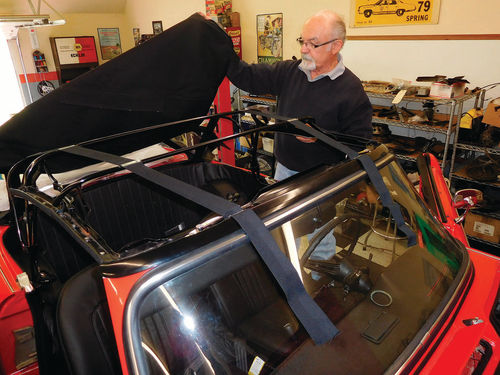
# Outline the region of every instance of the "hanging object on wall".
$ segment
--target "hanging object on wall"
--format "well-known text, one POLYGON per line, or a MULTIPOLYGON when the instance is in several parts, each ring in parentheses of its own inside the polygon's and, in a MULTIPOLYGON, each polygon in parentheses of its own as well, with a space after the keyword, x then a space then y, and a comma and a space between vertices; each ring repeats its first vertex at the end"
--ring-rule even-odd
POLYGON ((140 29, 138 28, 133 28, 133 35, 135 46, 137 46, 138 45, 141 38, 140 31, 140 29))
POLYGON ((236 26, 231 24, 231 19, 230 19, 232 11, 232 0, 205 0, 206 10, 206 15, 213 19, 214 21, 219 22, 222 26, 227 27, 236 26))
POLYGON ((38 83, 37 88, 38 93, 42 96, 44 96, 55 90, 55 86, 49 81, 43 80, 38 83))
POLYGON ((47 80, 46 75, 49 72, 47 64, 44 53, 38 50, 34 50, 32 54, 35 67, 35 71, 38 79, 37 90, 40 96, 44 96, 53 91, 55 87, 53 83, 47 80))
POLYGON ((350 27, 357 27, 383 26, 392 25, 414 25, 437 24, 439 18, 440 0, 426 0, 424 1, 418 0, 351 0, 351 18, 350 27))
POLYGON ((153 34, 156 36, 157 35, 163 32, 163 30, 162 21, 152 21, 153 34))
POLYGON ((44 54, 38 50, 36 50, 32 52, 36 73, 44 73, 48 72, 48 68, 46 60, 44 54))
POLYGON ((275 13, 273 14, 263 14, 257 15, 257 54, 259 63, 267 63, 271 64, 277 61, 283 60, 283 13, 275 13))
POLYGON ((32 48, 36 50, 39 48, 39 43, 36 32, 35 28, 30 28, 29 31, 30 40, 32 48))
POLYGON ((98 28, 98 35, 102 58, 104 60, 109 60, 121 54, 122 53, 120 37, 119 28, 98 28))

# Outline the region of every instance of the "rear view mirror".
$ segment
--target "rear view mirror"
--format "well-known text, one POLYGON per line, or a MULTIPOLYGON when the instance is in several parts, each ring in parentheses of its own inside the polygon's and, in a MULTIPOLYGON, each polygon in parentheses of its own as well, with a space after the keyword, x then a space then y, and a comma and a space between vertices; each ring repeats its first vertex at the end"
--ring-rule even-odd
POLYGON ((476 189, 463 189, 457 191, 454 196, 453 203, 453 207, 457 209, 465 209, 465 212, 461 216, 456 219, 456 223, 460 223, 464 220, 465 216, 471 207, 473 207, 477 205, 483 201, 483 194, 480 190, 476 189))

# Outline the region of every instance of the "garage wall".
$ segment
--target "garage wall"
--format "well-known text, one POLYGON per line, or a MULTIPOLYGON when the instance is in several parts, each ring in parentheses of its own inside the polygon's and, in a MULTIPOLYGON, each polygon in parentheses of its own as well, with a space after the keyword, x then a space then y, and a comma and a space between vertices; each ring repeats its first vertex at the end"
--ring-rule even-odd
POLYGON ((205 0, 187 0, 179 1, 151 0, 127 0, 125 12, 128 18, 130 28, 136 27, 140 28, 141 34, 152 34, 152 21, 162 21, 164 30, 178 23, 196 12, 205 12, 205 0))
POLYGON ((21 28, 18 33, 19 43, 26 72, 26 77, 24 74, 18 49, 15 40, 9 40, 8 43, 16 72, 18 76, 23 96, 26 104, 30 104, 31 100, 28 90, 29 86, 33 100, 37 100, 40 96, 37 91, 36 87, 40 81, 45 80, 52 82, 57 88, 58 80, 56 72, 49 39, 51 37, 78 36, 94 36, 98 53, 99 63, 103 63, 102 57, 100 53, 98 38, 97 33, 97 28, 115 27, 119 28, 123 52, 133 47, 133 43, 132 30, 128 28, 127 16, 123 13, 83 13, 81 14, 65 14, 66 24, 61 26, 41 27, 35 28, 39 44, 39 50, 45 54, 49 72, 43 74, 35 73, 35 69, 32 56, 33 48, 30 40, 29 29, 21 28))
MULTIPOLYGON (((500 40, 407 40, 403 41, 387 40, 364 40, 358 41, 348 40, 342 53, 347 66, 363 80, 390 80, 394 78, 413 80, 420 75, 444 74, 448 76, 463 75, 471 82, 470 87, 482 86, 491 83, 500 81, 500 40)), ((284 58, 299 57, 300 51, 295 40, 300 34, 303 22, 311 15, 322 9, 332 9, 344 16, 345 23, 349 25, 350 0, 339 0, 335 1, 317 0, 310 2, 291 0, 233 0, 233 10, 241 13, 243 57, 246 62, 256 62, 256 14, 282 12, 284 19, 284 58)), ((360 28, 348 28, 347 36, 457 34, 500 34, 500 23, 497 18, 500 13, 500 2, 496 0, 471 1, 467 0, 441 0, 440 18, 438 25, 395 26, 360 28)), ((488 91, 488 97, 500 97, 500 88, 488 91)))
MULTIPOLYGON (((389 40, 349 40, 342 52, 346 63, 362 80, 390 80, 394 78, 413 80, 419 75, 443 74, 448 76, 463 75, 471 82, 471 87, 481 86, 500 80, 500 40, 409 40, 405 41, 389 40)), ((65 14, 67 25, 37 29, 40 48, 46 55, 50 72, 55 71, 48 38, 52 36, 93 35, 97 38, 97 27, 119 27, 123 51, 133 47, 132 27, 139 27, 142 33, 152 33, 152 20, 161 20, 165 29, 184 19, 193 13, 205 9, 205 0, 185 0, 181 2, 158 0, 127 0, 124 13, 95 13, 65 14)), ((342 14, 349 25, 350 0, 339 0, 335 1, 319 0, 308 2, 293 0, 233 0, 233 10, 241 13, 243 57, 248 62, 256 62, 256 14, 279 12, 284 14, 284 57, 299 56, 299 50, 295 39, 300 33, 303 22, 309 16, 322 9, 331 8, 342 14)), ((348 28, 348 36, 453 34, 500 34, 500 23, 497 19, 500 12, 500 2, 496 0, 471 1, 467 0, 441 0, 441 12, 439 24, 423 26, 401 26, 358 28, 348 28)), ((27 30, 20 30, 19 35, 27 72, 35 73, 31 57, 32 50, 27 30)), ((17 72, 21 72, 17 49, 12 40, 10 46, 17 72)), ((500 97, 500 87, 488 92, 489 97, 500 97)))

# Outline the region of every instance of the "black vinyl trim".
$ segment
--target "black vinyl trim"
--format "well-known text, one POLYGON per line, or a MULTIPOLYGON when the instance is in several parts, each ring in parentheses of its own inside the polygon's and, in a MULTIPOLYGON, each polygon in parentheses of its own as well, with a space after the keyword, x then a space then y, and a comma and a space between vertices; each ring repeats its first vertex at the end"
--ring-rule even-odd
MULTIPOLYGON (((485 351, 485 352, 482 356, 477 366, 474 370, 472 374, 473 375, 481 375, 484 371, 488 363, 492 356, 493 352, 493 350, 491 346, 486 340, 482 339, 480 341, 480 345, 484 347, 485 351)), ((498 371, 495 372, 498 373, 498 371)))

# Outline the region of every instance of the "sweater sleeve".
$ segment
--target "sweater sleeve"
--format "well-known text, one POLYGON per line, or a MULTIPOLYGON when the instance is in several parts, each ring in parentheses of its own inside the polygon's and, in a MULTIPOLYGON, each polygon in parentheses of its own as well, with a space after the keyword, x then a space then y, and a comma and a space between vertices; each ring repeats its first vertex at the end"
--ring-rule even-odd
POLYGON ((231 60, 227 73, 227 76, 234 85, 241 89, 249 92, 253 94, 266 94, 279 95, 281 91, 284 71, 287 66, 286 62, 277 62, 271 65, 262 63, 256 64, 249 64, 239 59, 236 53, 231 60))

